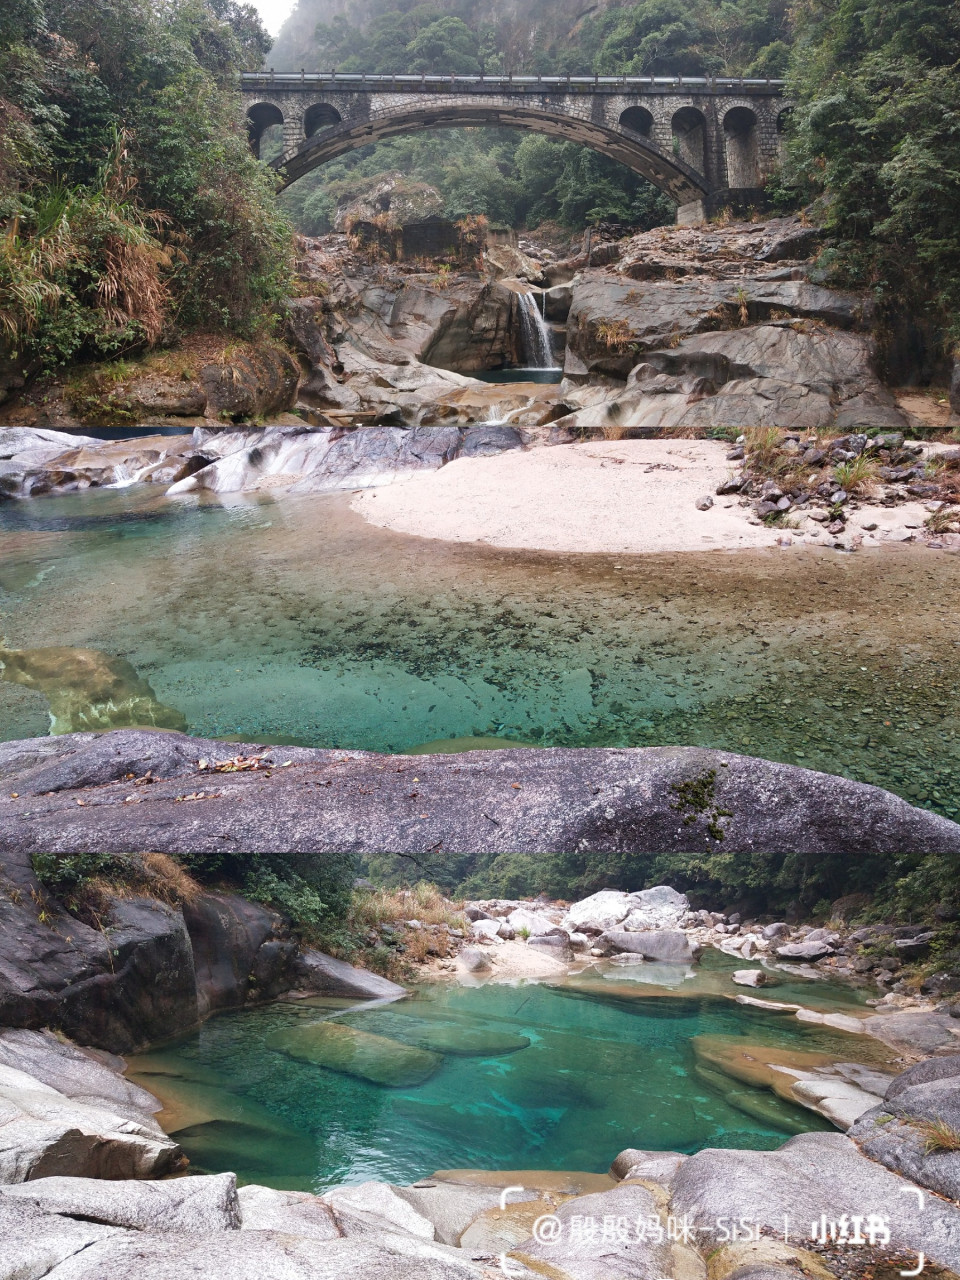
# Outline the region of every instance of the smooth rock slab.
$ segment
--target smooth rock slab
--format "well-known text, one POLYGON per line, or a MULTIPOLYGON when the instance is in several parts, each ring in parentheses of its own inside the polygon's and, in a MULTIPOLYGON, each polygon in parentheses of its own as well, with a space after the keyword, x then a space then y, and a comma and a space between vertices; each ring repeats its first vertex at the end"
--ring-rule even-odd
MULTIPOLYGON (((178 1280, 187 1276, 192 1280, 486 1280, 480 1267, 458 1256, 455 1250, 399 1233, 385 1234, 375 1241, 344 1239, 321 1243, 314 1239, 270 1231, 243 1231, 208 1235, 156 1236, 124 1232, 96 1241, 45 1274, 51 1280, 178 1280)), ((21 1272, 13 1272, 10 1280, 20 1280, 21 1272)))
POLYGON ((298 979, 311 990, 330 996, 349 998, 370 999, 399 998, 407 994, 405 988, 377 974, 361 969, 318 951, 311 950, 302 954, 297 961, 296 970, 298 979))
POLYGON ((356 1029, 339 1022, 322 1022, 311 1026, 299 1027, 279 1033, 270 1039, 271 1046, 297 1059, 389 1087, 409 1087, 423 1083, 432 1076, 442 1063, 441 1055, 415 1048, 389 1038, 356 1029))
MULTIPOLYGON (((723 820, 724 851, 879 857, 909 848, 918 853, 960 853, 960 826, 877 788, 793 766, 695 747, 524 749, 417 757, 418 797, 411 800, 404 757, 286 747, 264 752, 265 762, 289 768, 217 775, 215 792, 203 804, 183 805, 177 798, 198 788, 197 760, 227 758, 224 743, 140 730, 121 730, 106 734, 0 744, 0 851, 23 859, 34 852, 125 851, 135 848, 175 853, 269 848, 302 856, 349 848, 359 852, 401 847, 408 854, 474 852, 574 852, 586 845, 596 852, 698 853, 714 848, 706 815, 687 826, 678 820, 672 787, 716 775, 715 807, 731 811, 723 820), (127 772, 141 773, 148 757, 155 778, 149 804, 127 805, 127 772), (87 805, 78 807, 73 789, 83 787, 87 805)), ((257 745, 230 744, 229 754, 259 752, 257 745)))
POLYGON ((508 1055, 528 1047, 531 1041, 527 1037, 511 1033, 484 1029, 474 1029, 452 1025, 448 1027, 441 1026, 426 1028, 413 1036, 418 1047, 438 1054, 467 1057, 492 1057, 508 1055))
POLYGON ((46 1213, 118 1227, 165 1232, 196 1232, 234 1230, 240 1227, 241 1215, 234 1173, 189 1177, 164 1181, 108 1181, 90 1178, 58 1177, 41 1178, 14 1186, 0 1187, 0 1197, 31 1205, 46 1213))
POLYGON ((332 1209, 318 1197, 305 1193, 279 1190, 257 1185, 249 1185, 239 1189, 237 1193, 242 1217, 241 1229, 245 1231, 276 1231, 322 1241, 341 1238, 332 1209))
POLYGON ((678 1171, 673 1184, 672 1213, 688 1215, 703 1233, 706 1246, 715 1236, 717 1218, 744 1219, 767 1227, 782 1238, 785 1214, 794 1226, 797 1243, 809 1238, 810 1224, 819 1221, 822 1214, 835 1221, 841 1215, 882 1215, 890 1226, 891 1247, 924 1253, 928 1259, 955 1271, 960 1265, 960 1209, 928 1195, 921 1212, 916 1195, 908 1192, 911 1184, 864 1156, 847 1136, 832 1133, 800 1134, 774 1152, 705 1149, 688 1159, 678 1171))
POLYGON ((326 1193, 321 1200, 331 1208, 342 1234, 347 1236, 377 1234, 384 1229, 398 1229, 418 1238, 431 1241, 435 1239, 435 1229, 432 1222, 417 1211, 407 1199, 402 1197, 389 1185, 374 1181, 369 1181, 362 1184, 338 1187, 326 1193))
POLYGON ((561 1205, 554 1213, 562 1228, 556 1240, 542 1243, 532 1238, 518 1246, 510 1255, 536 1269, 538 1262, 544 1272, 549 1266, 573 1280, 659 1280, 672 1274, 669 1244, 637 1239, 637 1221, 659 1220, 657 1203, 650 1190, 637 1184, 622 1184, 611 1191, 578 1197, 561 1205), (603 1239, 602 1227, 605 1219, 612 1217, 614 1222, 626 1219, 627 1239, 603 1239), (577 1232, 573 1218, 596 1220, 599 1232, 593 1236, 577 1232))

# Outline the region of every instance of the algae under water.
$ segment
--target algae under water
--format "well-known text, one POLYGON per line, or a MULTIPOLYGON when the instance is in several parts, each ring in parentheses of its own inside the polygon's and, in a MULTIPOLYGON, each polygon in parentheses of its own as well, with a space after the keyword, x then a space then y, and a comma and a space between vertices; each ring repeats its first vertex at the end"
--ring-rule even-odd
MULTIPOLYGON (((219 1015, 173 1045, 130 1060, 130 1076, 166 1103, 160 1119, 186 1151, 196 1171, 235 1171, 242 1180, 304 1191, 370 1179, 407 1183, 441 1168, 544 1169, 604 1172, 620 1149, 631 1147, 692 1152, 706 1146, 774 1149, 795 1132, 832 1127, 818 1116, 756 1088, 699 1067, 694 1051, 703 1036, 735 1037, 743 1046, 761 1044, 799 1051, 821 1050, 837 1058, 882 1052, 869 1037, 844 1035, 707 995, 651 994, 650 985, 599 978, 603 993, 577 983, 464 986, 432 984, 415 988, 412 999, 363 1007, 320 998, 219 1015), (420 1083, 409 1083, 410 1053, 436 1059, 420 1083), (336 1028, 334 1053, 322 1032, 336 1028), (352 1056, 344 1050, 352 1035, 359 1041, 352 1056)), ((854 992, 833 989, 831 999, 856 1000, 854 992)))
MULTIPOLYGON (((703 745, 799 764, 877 784, 954 817, 960 816, 960 641, 956 628, 960 558, 904 546, 848 555, 817 549, 649 555, 558 555, 428 541, 373 528, 352 511, 344 493, 297 499, 235 496, 169 499, 149 485, 0 505, 0 636, 20 650, 57 646, 93 649, 129 662, 165 706, 183 714, 194 735, 395 752, 438 741, 491 737, 547 746, 703 745)), ((43 735, 50 727, 44 694, 0 678, 0 739, 43 735)), ((81 705, 83 690, 71 689, 70 706, 81 705)), ((64 663, 67 683, 78 664, 64 663)))

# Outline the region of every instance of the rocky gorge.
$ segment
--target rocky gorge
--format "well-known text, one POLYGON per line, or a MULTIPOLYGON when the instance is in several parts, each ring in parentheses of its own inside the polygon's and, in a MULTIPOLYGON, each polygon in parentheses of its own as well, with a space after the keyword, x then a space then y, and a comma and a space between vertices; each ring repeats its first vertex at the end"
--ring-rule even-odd
MULTIPOLYGON (((161 1102, 122 1074, 123 1061, 104 1050, 113 1032, 103 1028, 81 1034, 82 1049, 49 1032, 26 1029, 0 1031, 0 1089, 4 1116, 0 1149, 1 1275, 92 1277, 166 1274, 172 1266, 203 1276, 341 1277, 474 1277, 551 1275, 577 1280, 604 1276, 788 1280, 798 1276, 846 1277, 849 1265, 909 1269, 947 1278, 958 1268, 957 1154, 947 1141, 960 1062, 949 1008, 888 995, 856 1017, 804 1007, 795 1016, 839 1027, 848 1057, 780 1052, 746 1040, 700 1037, 695 1046, 701 1087, 719 1088, 748 1106, 748 1088, 766 1088, 831 1117, 835 1132, 801 1132, 774 1151, 703 1150, 694 1154, 629 1148, 619 1152, 607 1173, 444 1170, 407 1185, 370 1181, 307 1193, 239 1182, 233 1173, 190 1173, 181 1146, 156 1123, 161 1102), (860 1065, 859 1043, 874 1038, 888 1045, 891 1056, 882 1068, 860 1065)), ((839 935, 690 910, 686 897, 662 885, 639 893, 603 891, 570 905, 539 901, 467 903, 470 933, 456 963, 463 982, 509 980, 509 962, 494 976, 497 953, 520 947, 569 966, 575 985, 590 988, 592 968, 621 961, 658 968, 693 964, 704 946, 731 948, 750 966, 721 981, 713 998, 756 1000, 744 994, 750 973, 774 982, 795 967, 827 961, 841 943, 839 935)), ((306 951, 281 980, 309 1004, 311 991, 344 997, 339 1005, 404 1000, 404 988, 306 951)), ((241 969, 250 963, 236 934, 219 949, 241 969)), ((196 984, 210 994, 210 978, 197 951, 196 984)), ((334 1070, 370 1070, 320 1056, 334 1070)), ((149 970, 141 963, 139 981, 150 986, 149 970)), ((203 948, 194 921, 189 939, 203 948)))
MULTIPOLYGON (((623 870, 616 881, 656 888, 603 890, 575 902, 471 896, 462 927, 404 925, 369 942, 380 951, 419 937, 432 980, 465 986, 554 983, 571 999, 633 1008, 659 1002, 665 1017, 718 1008, 838 1040, 784 1048, 774 1035, 699 1031, 685 1073, 700 1091, 790 1140, 773 1150, 685 1143, 680 1151, 625 1147, 606 1173, 569 1170, 422 1169, 417 1183, 372 1178, 303 1191, 186 1163, 191 1130, 237 1120, 210 1102, 177 1116, 163 1046, 212 1019, 289 1006, 305 1022, 282 1042, 314 1070, 395 1089, 381 1052, 441 1075, 458 1053, 448 1028, 425 1049, 350 1022, 418 994, 320 951, 289 913, 231 885, 225 857, 267 850, 293 869, 395 851, 423 869, 562 854, 593 876, 637 854, 687 860, 695 877, 746 862, 788 882, 792 866, 819 867, 828 904, 869 894, 907 856, 935 877, 960 854, 960 828, 941 813, 953 797, 911 777, 909 796, 819 770, 787 763, 708 746, 513 746, 498 719, 486 738, 426 741, 425 754, 295 746, 285 735, 204 735, 126 648, 14 642, 0 642, 4 684, 49 703, 51 735, 0 742, 0 1277, 221 1276, 359 1277, 545 1275, 572 1280, 786 1280, 790 1277, 960 1272, 955 956, 944 954, 952 906, 849 926, 843 913, 802 925, 804 904, 776 919, 750 901, 684 894, 623 870), (117 1055, 157 1049, 154 1071, 126 1078, 117 1055), (815 992, 836 981, 870 1000, 847 1007, 815 992), (108 886, 86 900, 70 886, 93 875, 108 886), (199 885, 185 871, 200 857, 217 872, 199 885)), ((659 551, 650 526, 700 522, 678 550, 799 547, 902 554, 960 550, 956 393, 949 368, 926 369, 933 391, 901 388, 903 334, 877 342, 868 300, 824 286, 814 257, 819 237, 798 218, 656 231, 563 254, 494 245, 474 271, 377 260, 344 234, 300 243, 300 295, 287 302, 284 333, 259 349, 207 351, 29 389, 0 409, 0 494, 7 512, 40 512, 40 534, 47 500, 142 485, 162 503, 296 502, 343 490, 368 524, 398 535, 548 551, 547 522, 533 509, 533 536, 503 515, 529 501, 505 476, 548 459, 575 459, 541 484, 574 533, 557 553, 659 551), (468 510, 456 477, 486 477, 501 502, 481 528, 410 526, 409 506, 436 516, 444 483, 458 512, 468 510), (475 378, 526 364, 522 318, 533 304, 552 336, 560 381, 492 383, 475 378), (600 523, 620 525, 613 472, 640 529, 610 545, 583 536, 566 507, 588 507, 587 463, 599 481, 600 523), (667 497, 651 519, 650 492, 667 497)), ((248 1100, 244 1124, 267 1149, 303 1138, 294 1124, 248 1100)), ((937 764, 947 779, 954 751, 942 673, 925 667, 931 713, 944 719, 937 764)), ((503 1030, 495 1068, 531 1038, 503 1030)), ((886 674, 882 694, 900 712, 901 683, 886 674)), ((869 722, 865 752, 891 721, 869 722)), ((515 646, 500 609, 492 631, 515 646)))

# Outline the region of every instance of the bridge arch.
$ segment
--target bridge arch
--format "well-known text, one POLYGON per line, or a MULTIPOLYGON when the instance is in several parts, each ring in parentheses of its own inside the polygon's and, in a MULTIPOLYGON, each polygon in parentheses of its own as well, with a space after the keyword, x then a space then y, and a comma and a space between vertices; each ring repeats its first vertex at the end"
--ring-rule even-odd
MULTIPOLYGON (((340 104, 332 93, 333 102, 313 103, 301 113, 299 127, 287 116, 288 135, 304 139, 271 164, 281 175, 281 190, 312 170, 348 152, 382 140, 431 128, 488 126, 518 128, 585 145, 620 161, 664 192, 679 205, 701 200, 708 189, 702 172, 682 154, 669 154, 649 138, 655 119, 645 108, 627 106, 612 116, 612 123, 583 107, 574 115, 564 101, 550 101, 550 95, 503 101, 485 95, 474 98, 458 95, 397 96, 381 105, 371 103, 368 96, 362 103, 340 104), (323 121, 322 131, 308 133, 308 127, 323 121)), ((702 165, 703 145, 699 157, 702 165)))
POLYGON ((735 106, 726 112, 722 120, 727 174, 727 186, 733 189, 758 188, 761 182, 758 122, 756 114, 749 107, 735 106))
POLYGON ((707 140, 707 123, 704 115, 699 109, 685 105, 675 112, 671 121, 671 126, 675 153, 687 164, 700 174, 705 174, 706 168, 707 140))
POLYGON ((650 111, 640 105, 635 105, 626 108, 619 116, 619 122, 620 126, 644 137, 650 138, 654 127, 654 118, 650 111))
POLYGON ((263 136, 268 129, 274 126, 283 126, 285 122, 283 113, 275 103, 264 101, 254 103, 248 107, 246 114, 247 127, 250 140, 251 148, 256 156, 260 158, 260 146, 263 136))
POLYGON ((309 106, 303 116, 303 134, 306 139, 312 138, 324 129, 334 126, 342 121, 341 113, 332 105, 326 102, 318 102, 309 106))

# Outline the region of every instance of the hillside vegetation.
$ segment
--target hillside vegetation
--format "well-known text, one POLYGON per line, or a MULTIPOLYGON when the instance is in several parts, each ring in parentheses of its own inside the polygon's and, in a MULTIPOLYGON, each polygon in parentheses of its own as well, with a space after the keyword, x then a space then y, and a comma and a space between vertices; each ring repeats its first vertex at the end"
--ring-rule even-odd
POLYGON ((197 327, 249 334, 268 320, 286 289, 290 231, 276 204, 274 178, 251 157, 239 103, 237 72, 259 64, 270 43, 253 8, 222 0, 5 0, 0 18, 0 343, 29 368, 51 368, 74 359, 115 357, 197 327))

